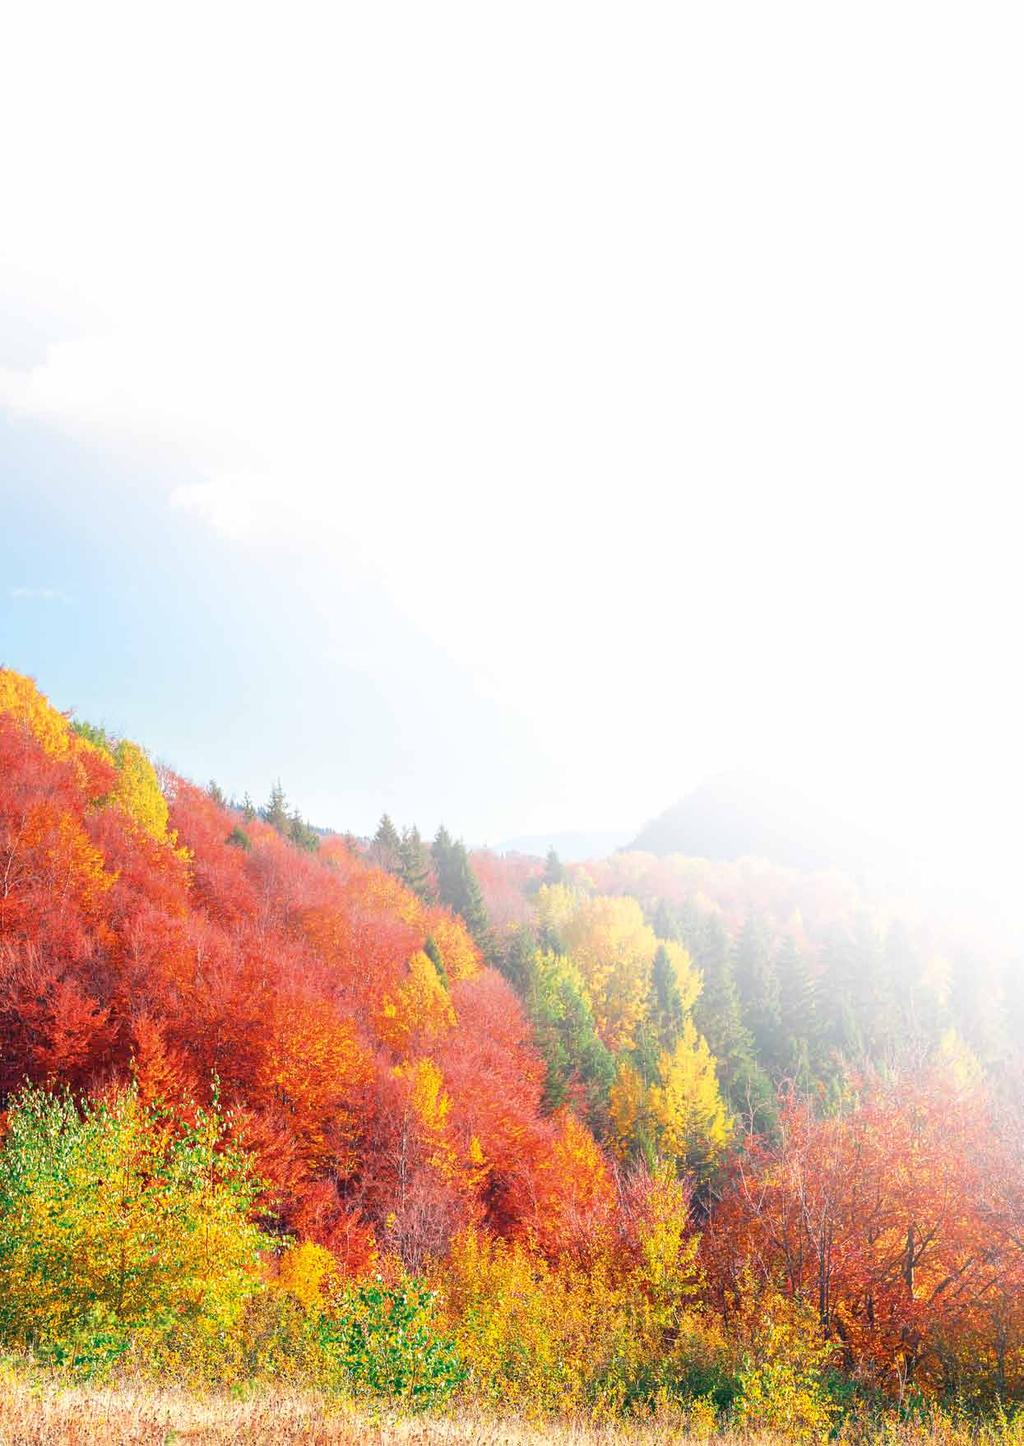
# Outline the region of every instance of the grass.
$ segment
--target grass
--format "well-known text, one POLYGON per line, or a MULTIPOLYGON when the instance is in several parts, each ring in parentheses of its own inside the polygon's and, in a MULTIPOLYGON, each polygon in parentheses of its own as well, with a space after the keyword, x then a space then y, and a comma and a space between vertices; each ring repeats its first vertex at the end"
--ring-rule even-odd
POLYGON ((632 1442, 653 1446, 682 1440, 678 1429, 646 1427, 629 1431, 572 1426, 531 1426, 459 1415, 439 1419, 372 1417, 312 1395, 268 1391, 243 1400, 222 1396, 198 1397, 181 1391, 144 1385, 104 1388, 68 1385, 55 1378, 8 1379, 0 1381, 0 1446, 133 1446, 168 1446, 172 1443, 201 1443, 210 1446, 244 1443, 248 1446, 380 1446, 534 1446, 578 1446, 632 1442))
MULTIPOLYGON (((168 1386, 124 1383, 109 1387, 75 1385, 55 1374, 0 1369, 0 1446, 169 1446, 173 1443, 219 1446, 242 1442, 250 1446, 378 1446, 570 1446, 683 1446, 710 1438, 690 1436, 679 1423, 604 1427, 574 1423, 534 1425, 459 1412, 438 1419, 369 1414, 315 1394, 266 1389, 242 1399, 223 1394, 198 1395, 168 1386)), ((883 1429, 845 1430, 839 1446, 998 1446, 1024 1446, 1024 1430, 1013 1424, 972 1429, 939 1419, 926 1428, 890 1423, 883 1429)), ((782 1446, 783 1436, 725 1433, 710 1439, 725 1446, 782 1446)))

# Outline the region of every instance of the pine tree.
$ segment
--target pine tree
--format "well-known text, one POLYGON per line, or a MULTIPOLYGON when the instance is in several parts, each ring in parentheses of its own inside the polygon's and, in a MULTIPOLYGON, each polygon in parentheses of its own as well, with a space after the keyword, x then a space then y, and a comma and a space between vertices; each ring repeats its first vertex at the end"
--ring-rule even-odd
POLYGON ((442 824, 434 841, 432 852, 437 876, 440 901, 461 917, 478 943, 482 943, 487 935, 488 921, 480 888, 472 869, 463 843, 453 841, 442 824))
POLYGON ((819 1015, 818 988, 817 980, 806 953, 800 950, 791 936, 787 935, 782 941, 776 954, 775 969, 779 984, 780 1031, 783 1047, 778 1062, 778 1074, 791 1080, 802 1090, 810 1089, 821 1068, 821 1021, 819 1015))
POLYGON ((949 1024, 946 1014, 944 992, 949 980, 944 969, 933 960, 930 969, 915 947, 908 930, 902 922, 894 920, 887 929, 884 945, 886 974, 892 983, 900 1037, 912 1057, 920 1057, 935 1047, 949 1024))
POLYGON ((701 915, 690 909, 680 920, 685 943, 704 976, 704 987, 694 1008, 694 1022, 707 1041, 718 1065, 722 1088, 730 1108, 753 1129, 769 1132, 774 1129, 777 1118, 775 1094, 768 1076, 757 1060, 752 1036, 744 1023, 733 971, 732 953, 726 931, 717 915, 701 915))
POLYGON ((398 846, 398 875, 406 886, 426 903, 432 900, 431 860, 430 854, 417 829, 414 825, 411 829, 404 830, 398 846))
POLYGON ((539 950, 530 965, 531 982, 526 1002, 535 1040, 546 1065, 545 1106, 554 1109, 566 1103, 574 1092, 582 1093, 586 1118, 592 1129, 603 1134, 606 1126, 609 1093, 616 1074, 615 1058, 597 1035, 593 1012, 578 971, 566 957, 539 950))
POLYGON ((783 1050, 781 1023, 780 986, 768 933, 762 921, 754 915, 749 915, 736 942, 733 954, 733 970, 740 1001, 743 1021, 752 1035, 758 1057, 771 1070, 777 1069, 783 1050))
POLYGON ((212 801, 220 807, 224 808, 227 807, 227 800, 222 790, 216 781, 211 779, 209 783, 207 792, 212 801))
POLYGON ((301 816, 297 810, 293 810, 288 820, 288 830, 287 835, 293 844, 307 852, 315 852, 319 847, 320 839, 316 831, 301 816))
POLYGON ((528 1000, 535 978, 535 961, 538 947, 536 938, 527 926, 519 926, 509 931, 496 947, 493 961, 498 970, 508 981, 521 999, 528 1000))
POLYGON ((879 1058, 892 1041, 896 1007, 880 939, 872 921, 861 915, 851 926, 835 930, 828 941, 823 956, 824 969, 823 1020, 825 1043, 845 1061, 852 1062, 879 1058))
POLYGON ((545 869, 541 881, 544 885, 553 885, 565 882, 565 869, 553 845, 548 851, 546 858, 545 869))
POLYGON ((273 786, 268 802, 261 811, 262 820, 269 824, 282 836, 288 836, 290 824, 290 817, 285 794, 281 783, 278 779, 273 786))
POLYGON ((400 870, 400 852, 401 842, 398 832, 386 811, 382 816, 372 841, 371 854, 378 867, 397 874, 400 870))
POLYGON ((655 954, 652 969, 651 1020, 659 1049, 672 1050, 681 1033, 684 1019, 683 1003, 668 950, 660 943, 655 954))

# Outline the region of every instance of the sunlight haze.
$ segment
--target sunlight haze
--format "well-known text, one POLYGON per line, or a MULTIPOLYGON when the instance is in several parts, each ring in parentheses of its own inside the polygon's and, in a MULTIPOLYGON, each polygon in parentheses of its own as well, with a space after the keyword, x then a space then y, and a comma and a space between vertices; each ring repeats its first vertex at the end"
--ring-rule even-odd
MULTIPOLYGON (((41 477, 37 521, 63 492, 124 522, 101 530, 115 611, 140 606, 119 589, 119 555, 144 530, 170 576, 193 547, 299 622, 304 667, 291 670, 289 627, 266 639, 259 704, 273 718, 278 679, 306 720, 299 774, 273 746, 195 744, 187 721, 164 717, 157 739, 176 768, 262 793, 279 773, 316 821, 367 833, 385 806, 484 842, 572 827, 633 830, 713 772, 741 767, 792 780, 842 813, 939 855, 1018 857, 1020 551, 1010 505, 1021 476, 1020 24, 1011 8, 758 6, 294 7, 287 25, 253 7, 35 6, 8 16, 0 73, 3 217, 0 268, 0 488, 23 499, 41 477), (414 740, 378 729, 374 699, 412 719, 425 706, 435 722, 414 740), (80 475, 46 450, 70 439, 90 461, 80 475), (462 723, 450 685, 474 698, 474 724, 462 723), (12 449, 30 437, 36 472, 12 449)), ((83 592, 37 535, 5 541, 1 660, 34 672, 59 706, 88 710, 79 675, 28 650, 39 629, 73 631, 83 592)), ((141 699, 161 665, 159 649, 102 695, 123 728, 143 732, 141 699)), ((196 658, 196 717, 236 649, 230 621, 218 620, 196 658)), ((262 629, 258 607, 238 607, 237 628, 262 629)))

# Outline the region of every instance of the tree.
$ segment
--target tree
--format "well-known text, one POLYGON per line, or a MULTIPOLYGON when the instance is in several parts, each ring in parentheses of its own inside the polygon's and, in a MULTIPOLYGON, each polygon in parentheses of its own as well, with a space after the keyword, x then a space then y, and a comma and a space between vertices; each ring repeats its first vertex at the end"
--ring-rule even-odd
POLYGON ((654 958, 652 976, 651 1019, 654 1035, 661 1050, 671 1050, 682 1031, 686 1012, 677 974, 668 948, 664 942, 659 942, 654 958))
POLYGON ((261 818, 283 836, 287 836, 291 821, 286 796, 279 778, 272 787, 268 802, 260 811, 261 818))
POLYGON ((763 921, 751 912, 736 940, 733 957, 733 972, 740 1001, 743 1020, 753 1039, 758 1059, 775 1068, 782 1053, 780 986, 770 939, 763 921))
POLYGON ((423 952, 430 960, 434 966, 440 981, 445 989, 449 989, 449 980, 441 951, 433 937, 429 934, 424 944, 423 952))
POLYGON ((718 1087, 714 1059, 705 1040, 697 1032, 690 1017, 685 1019, 673 1047, 662 1051, 656 1060, 652 1080, 644 1079, 630 1058, 621 1060, 618 1077, 611 1091, 610 1112, 614 1142, 621 1156, 634 1155, 651 1167, 665 1161, 675 1170, 705 1175, 721 1154, 731 1134, 731 1123, 718 1087))
POLYGON ((730 1110, 755 1130, 772 1128, 775 1115, 774 1089, 757 1060, 752 1036, 743 1022, 740 1001, 733 970, 732 952, 724 926, 716 915, 701 916, 695 913, 686 922, 687 944, 703 975, 703 989, 694 1009, 694 1020, 718 1062, 720 1076, 730 1110))
POLYGON ((539 950, 531 960, 526 1002, 536 1041, 546 1064, 545 1106, 552 1110, 575 1099, 593 1128, 601 1131, 606 1123, 609 1091, 615 1076, 615 1059, 598 1035, 589 998, 578 969, 567 957, 539 950))
POLYGON ((163 1333, 186 1321, 196 1332, 217 1331, 236 1321, 246 1299, 260 1288, 257 1251, 268 1242, 248 1220, 257 1189, 244 1158, 227 1144, 225 1123, 216 1109, 196 1112, 195 1125, 174 1127, 127 1091, 107 1103, 76 1106, 70 1097, 29 1090, 15 1098, 0 1159, 0 1333, 8 1341, 37 1342, 66 1356, 91 1333, 107 1335, 116 1353, 135 1332, 163 1333))
POLYGON ((316 830, 304 820, 296 809, 289 816, 287 828, 287 836, 296 847, 308 852, 315 852, 320 846, 320 837, 316 830))
POLYGON ((480 943, 487 935, 488 922, 479 885, 473 873, 464 844, 460 841, 453 841, 443 824, 439 829, 432 847, 432 854, 437 876, 439 898, 442 903, 462 917, 474 938, 480 943))
POLYGON ((433 897, 432 873, 430 851, 424 843, 417 827, 404 830, 398 845, 397 868, 398 875, 406 886, 424 902, 431 902, 433 897))
POLYGON ((635 1047, 650 997, 652 966, 658 943, 636 900, 628 897, 601 896, 590 899, 576 898, 571 901, 571 911, 560 932, 566 951, 579 969, 590 999, 599 1036, 613 1052, 635 1047))
POLYGON ((401 842, 398 832, 386 811, 381 818, 371 844, 371 856, 378 867, 383 868, 392 873, 398 873, 400 866, 400 854, 401 842))
POLYGON ((546 856, 545 867, 541 882, 547 885, 554 885, 564 883, 566 875, 565 869, 556 851, 553 846, 550 847, 546 856))
POLYGON ((780 1050, 775 1062, 779 1075, 790 1079, 801 1089, 808 1090, 820 1071, 820 1045, 821 1029, 819 1013, 818 980, 805 951, 800 949, 790 934, 781 941, 776 955, 775 970, 779 985, 780 1050))
POLYGON ((1020 1184, 1020 1159, 1011 1164, 992 1125, 988 1102, 976 1087, 965 1087, 947 1067, 887 1081, 869 1080, 858 1102, 821 1118, 809 1101, 792 1094, 783 1101, 776 1142, 759 1141, 733 1161, 728 1184, 706 1230, 701 1252, 715 1292, 728 1311, 749 1278, 782 1286, 788 1295, 816 1309, 824 1339, 838 1343, 848 1371, 873 1378, 883 1390, 901 1397, 909 1385, 955 1389, 973 1376, 978 1385, 999 1372, 992 1311, 1000 1308, 1002 1282, 1017 1278, 1020 1254, 1005 1203, 1020 1184))

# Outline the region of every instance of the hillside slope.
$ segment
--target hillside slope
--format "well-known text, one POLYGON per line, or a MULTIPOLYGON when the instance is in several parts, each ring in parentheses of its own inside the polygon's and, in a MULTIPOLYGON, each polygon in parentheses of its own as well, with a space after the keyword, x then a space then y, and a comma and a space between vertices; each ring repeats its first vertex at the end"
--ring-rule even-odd
POLYGON ((215 1081, 268 1187, 265 1207, 278 1226, 326 1244, 353 1265, 387 1249, 414 1265, 471 1221, 507 1234, 561 1232, 570 1196, 574 1220, 608 1199, 601 1155, 575 1120, 541 1113, 543 1070, 520 1005, 504 980, 487 966, 460 921, 443 908, 427 906, 388 874, 369 867, 335 838, 311 852, 296 849, 258 818, 248 823, 178 776, 157 776, 140 747, 98 744, 49 705, 29 679, 0 672, 0 1089, 6 1095, 26 1081, 97 1091, 107 1083, 134 1079, 145 1098, 208 1101, 215 1081))

